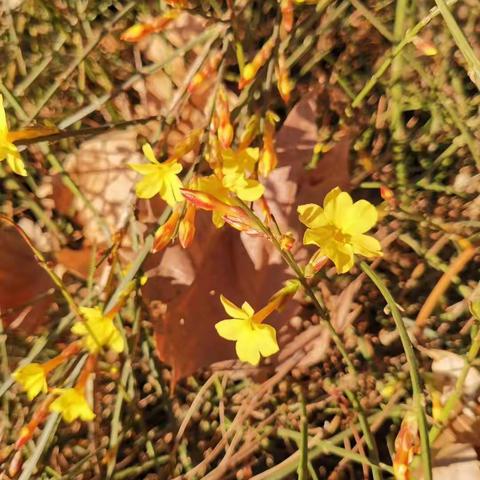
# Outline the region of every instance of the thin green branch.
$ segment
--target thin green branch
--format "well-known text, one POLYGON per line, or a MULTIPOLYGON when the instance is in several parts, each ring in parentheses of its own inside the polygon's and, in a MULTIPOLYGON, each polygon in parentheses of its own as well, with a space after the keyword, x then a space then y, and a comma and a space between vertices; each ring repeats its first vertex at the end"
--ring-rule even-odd
MULTIPOLYGON (((363 102, 367 96, 390 66, 394 58, 401 53, 404 48, 408 45, 431 20, 441 13, 439 9, 434 7, 426 17, 425 17, 413 27, 407 30, 403 39, 386 54, 384 60, 378 69, 371 77, 354 99, 351 105, 354 108, 358 108, 363 102)), ((449 0, 447 5, 452 5, 459 0, 449 0)))
POLYGON ((480 61, 475 54, 471 46, 460 27, 458 25, 448 6, 448 3, 444 0, 434 0, 457 46, 463 55, 467 63, 469 69, 467 73, 468 73, 471 79, 480 90, 480 61))
POLYGON ((402 344, 408 363, 413 392, 413 400, 415 407, 420 434, 422 466, 423 468, 424 480, 432 480, 432 468, 430 446, 428 434, 428 428, 425 411, 425 401, 422 389, 418 365, 411 341, 396 303, 390 292, 383 281, 365 262, 361 262, 361 268, 377 287, 387 303, 389 307, 401 340, 402 344))

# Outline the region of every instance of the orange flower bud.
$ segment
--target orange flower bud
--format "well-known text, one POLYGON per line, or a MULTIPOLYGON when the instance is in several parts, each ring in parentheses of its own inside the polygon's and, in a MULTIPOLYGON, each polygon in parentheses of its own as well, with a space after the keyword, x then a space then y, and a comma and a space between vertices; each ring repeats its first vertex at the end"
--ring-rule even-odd
POLYGON ((295 242, 295 238, 292 233, 293 232, 286 232, 286 233, 282 235, 280 239, 280 243, 281 249, 285 251, 289 251, 292 249, 295 242))
POLYGON ((254 139, 258 133, 260 124, 260 116, 257 114, 253 114, 249 119, 246 124, 243 132, 240 139, 239 150, 243 150, 250 146, 254 139))
POLYGON ((227 214, 223 217, 226 223, 227 223, 234 228, 240 231, 242 231, 250 235, 254 235, 263 234, 263 233, 252 219, 239 207, 235 207, 229 206, 229 210, 227 214))
POLYGON ((394 194, 392 190, 388 187, 384 185, 381 185, 380 188, 380 194, 383 200, 390 202, 393 198, 394 200, 394 194))
POLYGON ((209 193, 203 192, 196 190, 183 188, 181 190, 183 195, 186 200, 190 202, 196 207, 203 210, 212 211, 218 211, 222 213, 226 213, 225 207, 230 207, 225 204, 209 193))
POLYGON ((183 8, 188 6, 188 1, 186 0, 166 0, 166 3, 171 6, 176 7, 183 8))
POLYGON ((218 128, 218 137, 223 148, 229 148, 233 140, 234 135, 234 131, 233 126, 230 121, 230 113, 227 94, 225 88, 221 87, 218 93, 216 114, 218 123, 217 122, 218 128))
POLYGON ((220 126, 218 130, 218 137, 221 144, 224 148, 228 148, 232 143, 234 135, 234 133, 233 126, 229 123, 220 126))
POLYGON ((272 52, 275 45, 275 38, 271 37, 262 47, 258 53, 255 56, 252 61, 244 66, 238 86, 239 89, 242 89, 246 86, 251 83, 256 76, 258 72, 265 64, 270 57, 272 52))
POLYGON ((155 235, 154 245, 151 252, 156 253, 164 249, 172 239, 175 233, 179 219, 180 215, 178 209, 175 209, 169 218, 164 224, 160 226, 155 235))
POLYGON ((187 248, 191 243, 195 235, 195 225, 196 209, 193 203, 187 203, 186 210, 184 216, 180 222, 178 236, 179 234, 179 241, 182 247, 183 248, 187 248))
POLYGON ((36 429, 40 424, 44 422, 49 413, 49 407, 55 398, 51 397, 46 399, 34 413, 29 423, 20 430, 20 435, 15 444, 15 449, 21 449, 26 443, 32 439, 36 429))
POLYGON ((171 10, 163 15, 155 18, 152 21, 143 23, 136 24, 129 28, 121 34, 120 39, 129 42, 134 43, 138 42, 147 36, 153 33, 157 33, 163 31, 172 21, 178 17, 180 10, 171 10))
POLYGON ((193 204, 197 208, 209 211, 214 211, 219 213, 223 217, 224 221, 234 228, 238 230, 257 234, 261 232, 255 223, 240 207, 229 205, 219 200, 214 196, 208 193, 189 189, 182 189, 182 193, 185 199, 193 204))
POLYGON ((282 27, 287 33, 291 31, 293 27, 294 19, 294 9, 293 0, 280 0, 280 7, 282 15, 282 24, 281 22, 282 27))
POLYGON ((289 72, 283 52, 279 56, 277 70, 277 87, 282 98, 285 103, 289 103, 291 94, 293 90, 294 85, 292 80, 290 78, 289 72))
POLYGON ((263 139, 263 147, 258 166, 260 175, 266 176, 278 165, 278 160, 274 144, 275 142, 275 123, 280 119, 275 113, 268 111, 265 117, 263 139))
POLYGON ((172 156, 169 160, 175 159, 179 159, 184 156, 191 151, 195 150, 199 145, 201 136, 203 132, 201 129, 194 129, 188 133, 188 134, 180 143, 175 146, 174 151, 172 156))
POLYGON ((399 431, 395 440, 395 449, 396 449, 393 461, 394 476, 396 480, 409 480, 411 479, 409 467, 414 455, 420 451, 420 441, 418 433, 418 426, 416 416, 411 412, 406 414, 403 420, 399 431))
POLYGON ((216 72, 219 64, 222 58, 222 52, 218 52, 212 56, 201 70, 195 74, 188 88, 188 92, 191 94, 195 92, 200 85, 207 79, 213 76, 216 72))
POLYGON ((134 43, 138 42, 153 32, 152 24, 146 23, 142 24, 138 23, 130 27, 121 34, 120 39, 123 41, 134 43))
POLYGON ((317 273, 329 262, 329 258, 322 254, 319 249, 311 258, 307 265, 306 264, 304 273, 307 278, 311 277, 317 273))

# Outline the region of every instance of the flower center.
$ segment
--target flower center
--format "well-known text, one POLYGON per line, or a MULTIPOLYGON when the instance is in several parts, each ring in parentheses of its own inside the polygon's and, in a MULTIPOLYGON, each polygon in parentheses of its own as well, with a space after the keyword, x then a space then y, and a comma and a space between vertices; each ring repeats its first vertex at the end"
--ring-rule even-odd
POLYGON ((350 235, 347 234, 343 232, 340 228, 336 227, 334 227, 332 236, 335 241, 343 244, 350 243, 350 235))

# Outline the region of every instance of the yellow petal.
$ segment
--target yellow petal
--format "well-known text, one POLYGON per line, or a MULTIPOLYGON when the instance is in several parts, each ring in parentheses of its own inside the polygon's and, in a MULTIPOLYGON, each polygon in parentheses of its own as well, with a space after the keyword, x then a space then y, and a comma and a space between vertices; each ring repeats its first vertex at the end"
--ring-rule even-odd
POLYGON ((376 224, 378 217, 377 208, 369 202, 365 200, 359 200, 352 205, 351 212, 348 224, 344 225, 343 230, 351 234, 365 233, 369 230, 376 224))
POLYGON ((17 369, 12 375, 12 376, 23 388, 26 392, 29 400, 33 400, 40 392, 46 393, 48 389, 45 371, 41 365, 37 363, 31 363, 17 369))
POLYGON ((245 201, 253 201, 257 200, 264 194, 265 188, 262 184, 254 180, 247 180, 246 186, 238 189, 237 194, 239 198, 245 201))
POLYGON ((4 133, 8 132, 8 124, 7 124, 5 111, 4 108, 3 97, 0 93, 0 133, 4 133))
POLYGON ((27 172, 23 161, 19 152, 15 146, 14 149, 10 149, 10 151, 7 155, 7 161, 12 171, 19 175, 23 176, 27 176, 27 172))
POLYGON ((146 176, 140 181, 136 185, 136 195, 140 198, 148 199, 151 198, 157 194, 162 186, 162 178, 160 174, 156 173, 156 174, 146 176))
POLYGON ((335 200, 335 198, 343 191, 339 188, 341 187, 335 187, 327 193, 323 201, 323 206, 325 210, 326 205, 330 203, 335 200))
POLYGON ((111 349, 116 352, 119 353, 123 352, 125 346, 123 337, 121 335, 117 328, 115 326, 115 329, 111 336, 109 341, 108 344, 111 349))
POLYGON ((381 245, 377 239, 369 235, 359 234, 352 237, 352 242, 353 248, 355 253, 362 255, 369 258, 380 256, 382 254, 381 249, 381 245))
POLYGON ((214 211, 213 213, 212 211, 212 221, 215 227, 218 229, 223 227, 225 223, 225 221, 222 214, 214 211))
POLYGON ((236 345, 236 352, 238 357, 241 361, 249 363, 254 366, 258 365, 260 358, 260 353, 258 347, 251 334, 244 334, 237 340, 236 345))
POLYGON ((331 239, 334 233, 334 227, 321 227, 314 229, 307 229, 304 234, 303 243, 306 245, 313 244, 321 247, 327 244, 331 239))
POLYGON ((227 340, 236 341, 250 329, 250 321, 246 319, 227 319, 216 323, 215 326, 217 333, 223 338, 227 340))
POLYGON ((354 264, 354 255, 352 246, 349 244, 343 244, 339 242, 332 242, 322 248, 323 253, 335 264, 336 269, 338 274, 346 273, 351 270, 354 264))
POLYGON ((157 173, 159 170, 159 165, 154 165, 145 163, 141 164, 129 163, 128 165, 130 168, 143 175, 151 175, 157 173))
POLYGON ((276 337, 276 330, 270 325, 264 324, 256 326, 256 341, 260 354, 265 357, 271 356, 279 351, 279 348, 276 337))
POLYGON ((75 334, 76 335, 82 336, 88 333, 88 331, 84 322, 78 321, 72 326, 71 331, 71 332, 75 334))
POLYGON ((246 319, 248 318, 248 314, 246 314, 243 309, 239 307, 222 295, 220 295, 220 300, 227 314, 231 316, 233 318, 242 319, 246 319))
POLYGON ((310 228, 316 228, 324 226, 328 223, 324 213, 323 208, 315 204, 314 203, 301 205, 296 209, 299 215, 299 220, 305 225, 310 228))
POLYGON ((249 303, 245 301, 241 306, 242 310, 247 316, 249 318, 253 316, 255 312, 254 310, 249 303))
POLYGON ((173 207, 179 202, 183 200, 183 196, 181 192, 181 188, 183 187, 181 180, 175 175, 168 174, 159 181, 160 185, 158 192, 163 200, 170 206, 173 207))
POLYGON ((97 321, 103 318, 103 314, 100 308, 98 307, 80 307, 79 309, 81 314, 88 320, 95 321, 97 321))
POLYGON ((351 210, 353 203, 351 198, 349 194, 345 192, 341 192, 331 197, 333 198, 325 204, 324 210, 327 220, 332 223, 339 228, 343 228, 344 224, 349 224, 351 216, 351 210))
POLYGON ((152 163, 156 165, 160 164, 159 163, 156 158, 152 148, 150 144, 147 143, 142 146, 142 150, 146 158, 152 163))
POLYGON ((87 421, 94 420, 92 419, 96 416, 89 406, 82 392, 81 392, 74 388, 67 388, 63 389, 54 389, 53 393, 59 395, 57 399, 52 402, 49 408, 49 411, 61 413, 64 420, 68 423, 70 423, 78 418, 87 421))

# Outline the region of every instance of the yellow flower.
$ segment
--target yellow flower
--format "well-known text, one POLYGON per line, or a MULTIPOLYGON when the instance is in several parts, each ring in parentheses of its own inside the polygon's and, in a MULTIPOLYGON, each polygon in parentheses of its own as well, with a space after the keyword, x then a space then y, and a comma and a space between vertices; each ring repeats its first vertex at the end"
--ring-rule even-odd
MULTIPOLYGON (((225 187, 217 176, 214 174, 204 177, 200 177, 196 179, 196 189, 202 192, 208 193, 227 205, 233 205, 233 203, 229 193, 229 190, 225 187)), ((221 228, 224 224, 223 214, 221 212, 213 210, 212 213, 212 221, 216 228, 221 228)))
POLYGON ((354 203, 349 194, 336 187, 327 194, 324 200, 323 207, 313 204, 302 205, 298 207, 299 220, 308 227, 303 238, 304 244, 313 244, 320 247, 320 253, 332 260, 336 267, 338 273, 346 273, 354 266, 354 254, 359 254, 369 258, 381 256, 381 245, 374 237, 363 234, 377 223, 377 210, 372 204, 365 200, 360 200, 354 203))
POLYGON ((276 338, 276 331, 272 326, 260 323, 278 306, 278 301, 268 305, 255 314, 253 308, 245 301, 241 308, 237 306, 221 295, 220 299, 225 310, 232 318, 220 321, 215 326, 218 334, 223 338, 236 342, 236 351, 238 356, 241 361, 247 362, 255 366, 260 362, 260 356, 267 357, 272 355, 279 351, 279 347, 276 338))
POLYGON ((26 391, 29 400, 33 400, 38 394, 47 392, 46 370, 39 363, 32 363, 17 369, 12 375, 12 376, 26 391))
POLYGON ((136 193, 139 198, 151 198, 157 194, 172 207, 178 202, 183 199, 181 192, 182 183, 178 176, 182 169, 182 165, 174 158, 165 162, 161 163, 156 160, 152 147, 148 144, 143 145, 143 153, 150 163, 148 164, 128 164, 133 169, 146 177, 136 184, 136 193))
POLYGON ((57 394, 58 398, 52 402, 49 408, 50 412, 56 412, 61 413, 64 420, 68 423, 70 423, 78 418, 85 421, 92 421, 96 416, 88 404, 83 392, 77 388, 61 388, 53 390, 53 393, 57 394))
POLYGON ((246 148, 246 149, 235 151, 231 149, 224 149, 222 152, 222 171, 223 175, 222 183, 227 189, 233 192, 241 199, 245 201, 254 201, 259 199, 264 193, 264 186, 256 180, 246 177, 254 171, 255 165, 258 161, 259 157, 259 148, 246 148))
POLYGON ((4 108, 2 95, 0 93, 0 161, 6 159, 11 169, 19 175, 26 176, 27 174, 21 155, 16 146, 12 141, 11 135, 9 131, 4 108))
POLYGON ((104 315, 99 307, 89 308, 80 306, 80 310, 86 321, 79 321, 74 324, 71 330, 73 333, 84 337, 83 341, 85 346, 91 353, 98 353, 102 347, 108 347, 118 353, 122 352, 124 348, 124 341, 120 333, 114 324, 112 318, 104 315))

